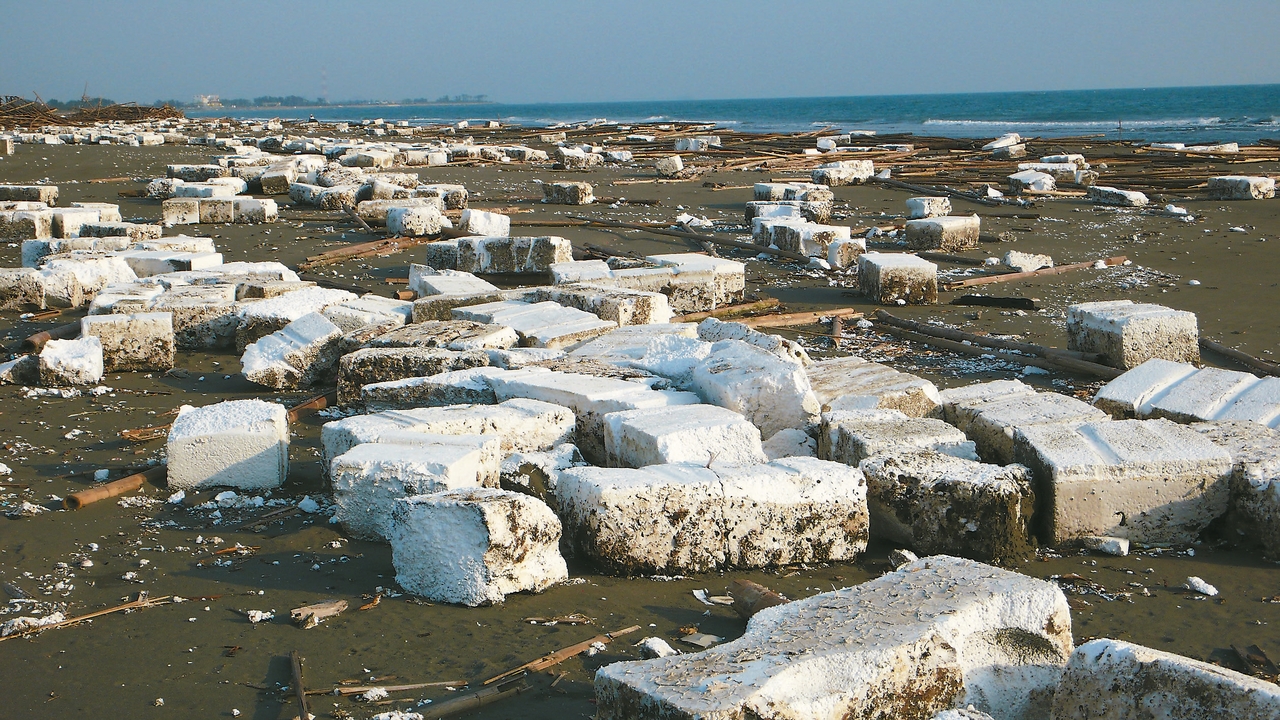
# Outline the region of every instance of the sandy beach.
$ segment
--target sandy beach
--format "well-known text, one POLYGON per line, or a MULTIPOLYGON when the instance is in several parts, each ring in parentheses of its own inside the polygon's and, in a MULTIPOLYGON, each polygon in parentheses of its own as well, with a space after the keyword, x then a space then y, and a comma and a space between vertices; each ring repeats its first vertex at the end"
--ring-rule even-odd
MULTIPOLYGON (((677 645, 684 627, 732 640, 746 625, 729 607, 702 604, 692 591, 721 595, 735 578, 751 579, 795 599, 865 582, 889 571, 889 544, 875 541, 857 562, 709 573, 673 578, 625 578, 602 575, 584 558, 569 559, 571 581, 536 595, 511 594, 501 606, 470 608, 431 603, 397 591, 389 546, 350 539, 324 515, 300 514, 246 528, 269 509, 223 509, 219 518, 195 507, 217 493, 189 493, 184 504, 164 504, 168 490, 161 481, 127 497, 146 498, 0 521, 0 577, 41 601, 67 603, 67 616, 125 602, 140 590, 190 599, 0 643, 7 711, 12 717, 217 717, 286 718, 295 716, 288 656, 295 649, 304 657, 308 690, 322 691, 348 683, 382 685, 482 679, 600 633, 639 624, 641 631, 529 677, 530 691, 466 717, 592 718, 596 668, 640 655, 632 643, 654 634, 677 645), (351 608, 315 629, 303 631, 287 622, 291 607, 342 598, 351 608), (589 625, 539 621, 577 613, 593 619, 589 625), (251 625, 247 610, 273 611, 277 620, 251 625), (238 543, 251 551, 214 556, 238 543), (42 591, 60 582, 75 591, 42 591)), ((939 262, 943 281, 983 274, 982 260, 1012 251, 1049 254, 1058 266, 1124 255, 1131 263, 943 292, 937 304, 886 308, 898 317, 1066 349, 1065 308, 1073 303, 1120 298, 1195 312, 1201 336, 1274 363, 1280 350, 1280 202, 1210 200, 1199 183, 1216 174, 1280 174, 1276 148, 1259 148, 1254 162, 1236 163, 1221 154, 1166 155, 1086 138, 1029 140, 1027 158, 1078 152, 1120 187, 1146 187, 1153 210, 1176 204, 1196 219, 1092 204, 1073 186, 1024 206, 980 204, 953 196, 952 215, 980 215, 984 243, 960 254, 973 263, 939 262), (948 304, 970 292, 1036 300, 1033 311, 948 304)), ((400 167, 427 182, 464 184, 473 208, 508 214, 514 235, 565 237, 578 258, 704 251, 694 240, 577 224, 567 214, 634 223, 670 223, 683 212, 716 224, 708 233, 749 242, 743 211, 758 181, 804 181, 821 158, 786 149, 813 146, 814 137, 777 136, 771 162, 762 141, 720 130, 725 149, 682 154, 698 172, 684 181, 659 180, 652 159, 669 154, 673 132, 635 149, 636 161, 579 171, 554 169, 550 163, 468 161, 436 167, 400 167), (538 181, 591 182, 598 203, 577 207, 543 204, 538 181)), ((1071 603, 1074 642, 1108 636, 1236 668, 1232 647, 1258 646, 1280 661, 1280 567, 1263 559, 1233 527, 1219 522, 1197 544, 1141 549, 1124 558, 1049 547, 1014 570, 1039 579, 1057 578, 1071 603), (1188 576, 1199 576, 1220 590, 1213 598, 1180 589, 1188 576)), ((318 390, 273 391, 245 380, 235 351, 179 353, 172 372, 108 373, 103 396, 29 397, 23 385, 0 385, 0 460, 14 469, 0 497, 58 508, 57 499, 90 486, 96 469, 111 468, 113 476, 162 458, 165 441, 129 442, 119 432, 161 424, 179 406, 253 397, 292 405, 318 390)), ((75 202, 118 203, 124 220, 159 222, 161 202, 138 195, 171 164, 204 163, 218 150, 202 145, 123 146, 18 144, 14 155, 0 158, 0 184, 57 184, 61 208, 75 202)), ((1009 377, 1089 401, 1103 381, 1062 371, 1040 373, 996 359, 957 354, 894 337, 880 324, 845 323, 838 344, 825 323, 769 330, 803 344, 814 359, 854 354, 927 378, 941 388, 1009 377)), ((294 268, 327 251, 376 239, 343 213, 299 206, 278 195, 279 223, 180 226, 164 232, 212 237, 226 262, 275 260, 294 268)), ((856 272, 807 268, 720 246, 720 255, 746 262, 746 301, 776 298, 785 313, 852 308, 871 319, 880 307, 859 294, 856 272)), ((914 143, 913 152, 867 154, 906 183, 969 188, 1015 171, 1018 160, 988 160, 981 141, 903 137, 874 139, 874 143, 914 143)), ((873 182, 836 188, 832 223, 856 229, 901 227, 910 190, 873 182)), ((424 249, 417 248, 314 267, 312 275, 386 297, 404 289, 410 262, 422 262, 424 249)), ((293 423, 288 481, 274 496, 296 500, 330 495, 320 467, 319 432, 327 417, 311 415, 293 423)), ((322 693, 311 697, 311 712, 322 718, 360 717, 449 699, 455 692, 437 687, 372 703, 322 693)), ((5 347, 84 316, 84 308, 33 323, 14 310, 0 313, 5 347)), ((468 129, 476 144, 523 143, 553 151, 529 129, 468 129)), ((570 140, 622 148, 616 128, 570 130, 570 140)), ((19 243, 0 244, 0 267, 21 267, 19 243)), ((1204 364, 1242 371, 1231 359, 1205 352, 1204 364)), ((883 234, 870 240, 872 249, 902 250, 883 234)), ((290 127, 286 132, 333 135, 329 129, 290 127)), ((516 278, 491 278, 508 288, 516 278)))

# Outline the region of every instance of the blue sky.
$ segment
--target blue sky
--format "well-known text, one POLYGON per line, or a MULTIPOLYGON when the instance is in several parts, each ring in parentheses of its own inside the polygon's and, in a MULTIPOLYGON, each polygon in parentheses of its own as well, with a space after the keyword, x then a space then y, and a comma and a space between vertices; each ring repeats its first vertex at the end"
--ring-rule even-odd
POLYGON ((1110 2, 953 2, 717 1, 541 2, 370 0, 366 2, 210 0, 202 3, 150 1, 19 3, 9 0, 0 11, 0 93, 66 99, 79 97, 87 81, 90 94, 122 101, 189 100, 198 92, 233 97, 294 94, 318 98, 327 85, 329 99, 384 99, 482 93, 503 103, 818 96, 1280 83, 1280 4, 1272 0, 1202 3, 1179 0, 1114 0, 1110 2))

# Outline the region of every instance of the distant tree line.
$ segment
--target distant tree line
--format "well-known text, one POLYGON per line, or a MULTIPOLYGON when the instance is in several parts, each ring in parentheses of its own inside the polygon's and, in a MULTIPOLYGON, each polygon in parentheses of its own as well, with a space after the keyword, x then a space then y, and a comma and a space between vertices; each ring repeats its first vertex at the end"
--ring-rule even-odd
MULTIPOLYGON (((294 95, 286 96, 262 96, 254 98, 233 98, 220 100, 221 107, 234 108, 265 107, 286 107, 338 105, 366 105, 389 104, 385 101, 363 100, 347 100, 328 102, 322 98, 310 98, 294 95)), ((460 94, 451 96, 443 95, 433 100, 425 97, 403 99, 400 104, 490 103, 486 94, 460 94)), ((179 108, 190 108, 203 107, 200 103, 171 99, 154 101, 156 106, 168 105, 179 108)), ((56 101, 50 101, 49 105, 57 109, 78 107, 84 104, 97 105, 98 99, 94 98, 87 101, 76 101, 58 105, 56 101)), ((112 104, 111 100, 103 100, 102 105, 112 104)))
POLYGON ((76 100, 66 101, 61 101, 54 99, 46 101, 46 105, 56 110, 72 110, 83 107, 87 107, 108 106, 116 104, 113 100, 104 98, 95 97, 91 98, 81 98, 76 100))

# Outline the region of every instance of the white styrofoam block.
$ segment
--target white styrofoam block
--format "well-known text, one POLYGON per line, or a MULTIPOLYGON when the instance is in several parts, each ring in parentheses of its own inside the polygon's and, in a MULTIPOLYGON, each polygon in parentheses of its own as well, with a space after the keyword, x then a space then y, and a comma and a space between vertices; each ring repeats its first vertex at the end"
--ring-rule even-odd
POLYGON ((246 347, 241 360, 242 371, 247 379, 258 384, 278 389, 304 387, 315 383, 331 374, 338 357, 338 342, 342 336, 342 330, 319 313, 309 313, 291 322, 283 328, 254 342, 246 347))
POLYGON ((768 608, 752 616, 742 637, 701 652, 641 661, 623 661, 602 667, 595 677, 597 716, 601 720, 636 718, 636 708, 644 708, 645 716, 684 720, 700 718, 774 717, 779 718, 929 717, 934 712, 968 704, 1002 718, 1046 717, 1051 696, 1072 647, 1070 607, 1056 584, 945 555, 919 559, 876 579, 851 587, 768 608), (693 692, 689 688, 713 688, 717 690, 693 692))
POLYGON ((39 377, 42 385, 50 386, 69 385, 91 385, 100 382, 104 373, 104 362, 102 345, 97 337, 88 336, 82 338, 67 340, 48 340, 39 353, 39 377))
POLYGON ((518 592, 539 592, 568 578, 567 568, 558 548, 561 531, 560 521, 545 503, 528 495, 487 488, 448 491, 396 500, 391 531, 392 559, 398 583, 407 591, 432 600, 473 606, 501 603, 507 594, 518 592))
POLYGON ((816 361, 806 368, 810 383, 823 412, 834 411, 885 409, 898 410, 911 417, 930 417, 938 414, 941 403, 939 391, 931 381, 853 356, 848 356, 816 361))
POLYGON ((761 444, 760 431, 738 413, 712 405, 695 404, 614 412, 604 416, 604 442, 608 465, 614 467, 632 467, 679 462, 738 464, 759 464, 767 461, 761 444))
POLYGON ((706 402, 739 412, 760 429, 763 436, 770 436, 785 428, 804 428, 817 422, 820 407, 802 365, 738 340, 724 340, 713 344, 709 355, 695 366, 690 373, 690 389, 706 402))
POLYGON ((151 312, 130 314, 90 315, 81 319, 81 336, 96 336, 102 344, 105 372, 125 371, 166 370, 173 368, 175 353, 175 333, 172 312, 151 312))
POLYGON ((462 211, 460 222, 458 228, 461 232, 478 236, 506 236, 510 234, 511 220, 509 216, 503 214, 472 209, 467 209, 462 211))
POLYGON ((279 487, 287 476, 289 439, 287 411, 283 405, 254 399, 227 401, 201 407, 182 406, 167 436, 168 486, 176 490, 190 490, 214 487, 229 487, 246 490, 263 490, 279 487))
POLYGON ((1123 369, 1134 368, 1153 357, 1171 361, 1198 363, 1200 358, 1198 324, 1196 314, 1158 305, 1121 300, 1072 304, 1067 309, 1068 349, 1101 354, 1105 363, 1123 369))

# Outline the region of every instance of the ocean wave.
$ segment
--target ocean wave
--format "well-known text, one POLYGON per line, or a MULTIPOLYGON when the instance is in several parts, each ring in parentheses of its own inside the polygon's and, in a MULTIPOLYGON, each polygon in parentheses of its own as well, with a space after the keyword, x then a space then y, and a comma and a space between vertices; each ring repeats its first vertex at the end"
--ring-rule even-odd
POLYGON ((1099 120, 1053 121, 987 120, 969 120, 927 119, 921 124, 966 127, 1008 127, 1041 128, 1084 127, 1091 128, 1113 128, 1121 121, 1125 127, 1135 128, 1144 127, 1154 128, 1175 127, 1204 127, 1222 125, 1221 117, 1203 117, 1201 118, 1179 118, 1148 120, 1099 120))

